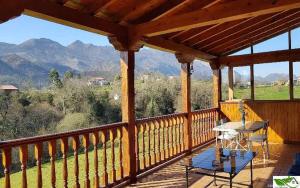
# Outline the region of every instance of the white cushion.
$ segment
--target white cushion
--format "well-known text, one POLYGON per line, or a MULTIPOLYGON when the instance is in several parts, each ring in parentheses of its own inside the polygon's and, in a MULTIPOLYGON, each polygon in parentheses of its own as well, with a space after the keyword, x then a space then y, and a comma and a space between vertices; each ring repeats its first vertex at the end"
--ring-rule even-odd
POLYGON ((234 133, 235 134, 231 134, 227 132, 226 132, 223 134, 218 136, 218 139, 225 140, 231 140, 233 139, 238 135, 234 133))

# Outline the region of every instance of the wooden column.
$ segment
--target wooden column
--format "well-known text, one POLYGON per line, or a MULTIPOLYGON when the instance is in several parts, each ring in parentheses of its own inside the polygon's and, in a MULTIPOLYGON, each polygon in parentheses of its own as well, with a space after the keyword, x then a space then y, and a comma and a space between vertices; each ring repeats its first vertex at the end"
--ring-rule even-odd
POLYGON ((134 80, 135 58, 135 52, 139 50, 143 46, 138 43, 132 45, 128 45, 127 40, 121 40, 117 37, 113 36, 108 38, 109 40, 115 48, 120 51, 120 56, 121 76, 122 80, 121 81, 121 90, 122 94, 121 98, 122 102, 122 121, 128 123, 128 127, 123 127, 123 137, 122 141, 123 149, 123 158, 122 163, 124 168, 124 172, 125 176, 129 175, 131 182, 135 182, 137 174, 137 163, 138 159, 137 150, 136 129, 135 122, 136 121, 135 114, 135 93, 134 80))
POLYGON ((228 68, 228 100, 233 100, 234 93, 233 90, 234 89, 233 86, 233 68, 234 67, 230 66, 228 68))
MULTIPOLYGON (((293 79, 294 81, 293 74, 293 62, 291 61, 289 61, 289 88, 290 100, 293 100, 294 98, 294 84, 293 79)), ((289 31, 288 34, 288 41, 289 49, 290 51, 292 47, 291 44, 291 31, 289 31)))
POLYGON ((221 72, 221 68, 220 68, 218 60, 213 60, 215 61, 210 62, 210 66, 213 72, 213 105, 214 108, 219 108, 220 106, 220 102, 222 99, 222 92, 221 85, 222 81, 221 72))
POLYGON ((192 121, 191 110, 191 72, 190 74, 191 68, 191 63, 195 60, 194 56, 184 54, 176 53, 176 57, 179 63, 181 63, 181 81, 182 101, 182 112, 188 113, 184 121, 184 141, 185 151, 186 149, 189 154, 191 152, 192 148, 192 130, 191 125, 192 121))
MULTIPOLYGON (((255 96, 254 83, 254 66, 252 63, 250 66, 250 84, 251 90, 250 88, 251 96, 251 100, 255 100, 255 96)), ((254 53, 253 46, 251 46, 251 54, 252 54, 254 53)))

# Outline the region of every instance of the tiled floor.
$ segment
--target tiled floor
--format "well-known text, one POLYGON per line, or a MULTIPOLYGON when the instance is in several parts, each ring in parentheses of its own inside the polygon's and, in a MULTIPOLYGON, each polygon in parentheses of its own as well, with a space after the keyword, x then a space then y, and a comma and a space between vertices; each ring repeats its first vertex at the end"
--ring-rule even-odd
MULTIPOLYGON (((258 151, 258 155, 255 159, 253 163, 253 172, 254 188, 259 188, 272 187, 272 176, 277 175, 286 175, 289 167, 293 162, 294 155, 296 152, 300 152, 300 145, 274 144, 270 144, 270 159, 264 163, 261 148, 255 145, 255 150, 258 151)), ((185 169, 181 166, 180 166, 178 161, 172 164, 152 173, 149 175, 139 179, 137 183, 129 186, 129 187, 142 188, 161 187, 170 188, 181 187, 185 187, 185 169)), ((191 174, 189 181, 190 187, 196 188, 209 187, 218 187, 222 188, 229 187, 227 182, 219 180, 217 182, 217 186, 214 186, 212 182, 213 178, 199 175, 191 174)), ((245 170, 241 171, 233 180, 233 187, 248 187, 250 183, 250 175, 249 166, 247 166, 245 170), (235 184, 240 183, 244 184, 246 185, 235 184)), ((202 151, 200 150, 193 153, 190 157, 196 155, 202 151)), ((213 145, 208 146, 212 147, 213 145)))

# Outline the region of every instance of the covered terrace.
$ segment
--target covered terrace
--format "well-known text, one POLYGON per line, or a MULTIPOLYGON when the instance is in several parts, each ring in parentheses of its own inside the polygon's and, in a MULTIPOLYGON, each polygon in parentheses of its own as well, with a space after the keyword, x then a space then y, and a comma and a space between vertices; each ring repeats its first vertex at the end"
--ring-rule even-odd
MULTIPOLYGON (((151 181, 151 177, 143 179, 147 175, 173 161, 193 153, 195 149, 211 142, 216 137, 212 129, 218 119, 226 117, 231 121, 240 121, 241 117, 238 108, 238 103, 234 101, 233 82, 233 68, 240 66, 250 66, 250 76, 251 98, 245 102, 247 114, 247 120, 270 120, 269 141, 278 144, 271 147, 271 159, 284 167, 276 171, 268 169, 269 174, 261 174, 266 181, 275 174, 279 175, 287 169, 286 162, 279 159, 287 150, 290 157, 287 161, 291 162, 293 153, 298 150, 297 146, 286 144, 296 144, 300 142, 299 112, 300 104, 293 94, 293 62, 300 60, 300 49, 291 49, 291 38, 289 33, 289 49, 279 51, 256 53, 234 56, 229 55, 281 34, 288 32, 300 26, 300 0, 142 0, 0 0, 0 21, 5 22, 23 14, 62 24, 76 28, 107 36, 112 45, 120 52, 120 57, 122 88, 122 122, 63 133, 0 142, 0 149, 2 153, 2 162, 4 169, 3 187, 10 188, 14 182, 14 177, 11 173, 11 166, 12 158, 19 158, 13 154, 12 150, 19 150, 19 157, 22 173, 22 181, 20 186, 27 187, 27 183, 31 177, 27 177, 26 168, 28 157, 28 146, 34 146, 37 170, 35 180, 37 187, 67 187, 73 183, 76 187, 100 187, 123 186, 131 184, 140 187, 172 186, 166 181, 174 181, 167 178, 161 178, 156 184, 146 183, 151 181), (135 112, 135 96, 134 79, 135 55, 143 45, 174 53, 181 67, 182 112, 165 116, 142 119, 136 119, 135 112), (254 89, 254 64, 280 62, 289 62, 289 100, 279 101, 266 100, 262 101, 255 100, 254 89), (213 72, 213 86, 214 90, 213 99, 214 108, 197 111, 191 111, 191 64, 196 58, 208 62, 213 72), (221 71, 222 67, 228 67, 228 101, 222 101, 221 79, 221 71), (42 159, 48 157, 51 168, 50 177, 44 177, 42 159), (84 168, 79 168, 77 151, 80 147, 84 147, 85 161, 84 168), (56 156, 58 152, 62 153, 62 162, 63 166, 58 169, 56 165, 56 156), (74 158, 70 161, 68 157, 69 146, 74 154, 74 158), (74 179, 70 180, 69 175, 74 173, 74 179), (79 178, 82 173, 84 178, 81 182, 79 178), (74 165, 71 172, 68 165, 74 165), (89 150, 94 154, 89 156, 89 150)), ((202 187, 201 179, 194 179, 195 187, 202 187)), ((168 169, 156 172, 168 173, 168 169)), ((255 181, 259 182, 259 175, 257 175, 255 181)), ((184 184, 174 184, 181 188, 184 184)), ((263 169, 268 167, 259 167, 263 169)))

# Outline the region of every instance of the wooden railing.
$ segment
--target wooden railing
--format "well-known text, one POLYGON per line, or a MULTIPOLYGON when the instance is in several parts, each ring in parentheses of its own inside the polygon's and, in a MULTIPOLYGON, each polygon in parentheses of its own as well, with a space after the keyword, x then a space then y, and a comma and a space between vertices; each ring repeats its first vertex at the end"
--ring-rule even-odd
POLYGON ((183 131, 184 119, 187 114, 185 113, 181 113, 177 114, 174 114, 157 117, 149 118, 138 120, 136 124, 137 132, 137 142, 138 166, 138 173, 141 173, 163 162, 181 154, 185 151, 183 131))
POLYGON ((124 171, 124 166, 128 165, 125 160, 122 164, 123 147, 122 142, 122 129, 128 125, 125 123, 117 123, 97 127, 56 134, 20 139, 8 141, 0 142, 0 149, 2 149, 2 160, 4 171, 4 181, 3 183, 5 188, 14 187, 71 187, 72 183, 74 187, 80 187, 80 184, 85 187, 106 187, 110 185, 115 185, 125 180, 128 175, 124 171), (34 151, 34 157, 36 162, 35 185, 28 185, 27 168, 27 164, 29 155, 28 151, 31 147, 34 151), (10 171, 12 163, 12 157, 16 158, 18 152, 21 169, 21 180, 20 184, 16 184, 17 179, 11 179, 10 171), (43 177, 44 166, 42 162, 50 162, 50 167, 45 169, 49 171, 50 177, 43 177), (83 158, 83 162, 79 161, 79 157, 83 158), (73 181, 68 181, 71 177, 73 181), (57 174, 61 174, 59 178, 57 174), (91 160, 88 158, 94 158, 91 160), (58 171, 58 167, 61 172, 58 171), (92 178, 92 184, 90 183, 92 178))
POLYGON ((211 109, 201 110, 192 112, 192 122, 191 126, 192 130, 192 136, 191 134, 192 140, 192 144, 193 148, 197 147, 209 141, 215 137, 215 135, 212 129, 215 125, 218 118, 218 110, 217 108, 213 108, 211 109))
MULTIPOLYGON (((2 162, 4 170, 4 177, 0 179, 0 184, 3 183, 5 188, 16 187, 50 187, 104 187, 117 185, 129 179, 129 171, 130 161, 126 157, 122 157, 128 152, 127 140, 125 140, 128 124, 126 123, 117 123, 62 133, 6 141, 0 142, 0 150, 2 153, 2 162), (12 163, 14 166, 19 165, 19 169, 12 169, 12 163), (27 174, 30 170, 30 177, 29 179, 27 174)), ((137 174, 140 174, 158 165, 190 151, 187 140, 190 140, 194 148, 214 138, 212 129, 218 116, 218 108, 204 110, 191 112, 191 114, 185 113, 181 113, 137 120, 135 125, 136 131, 135 140, 136 138, 136 158, 137 174), (184 129, 185 125, 191 125, 190 129, 184 129), (191 123, 185 124, 185 121, 191 121, 191 123), (192 130, 189 134, 187 130, 192 130)))

